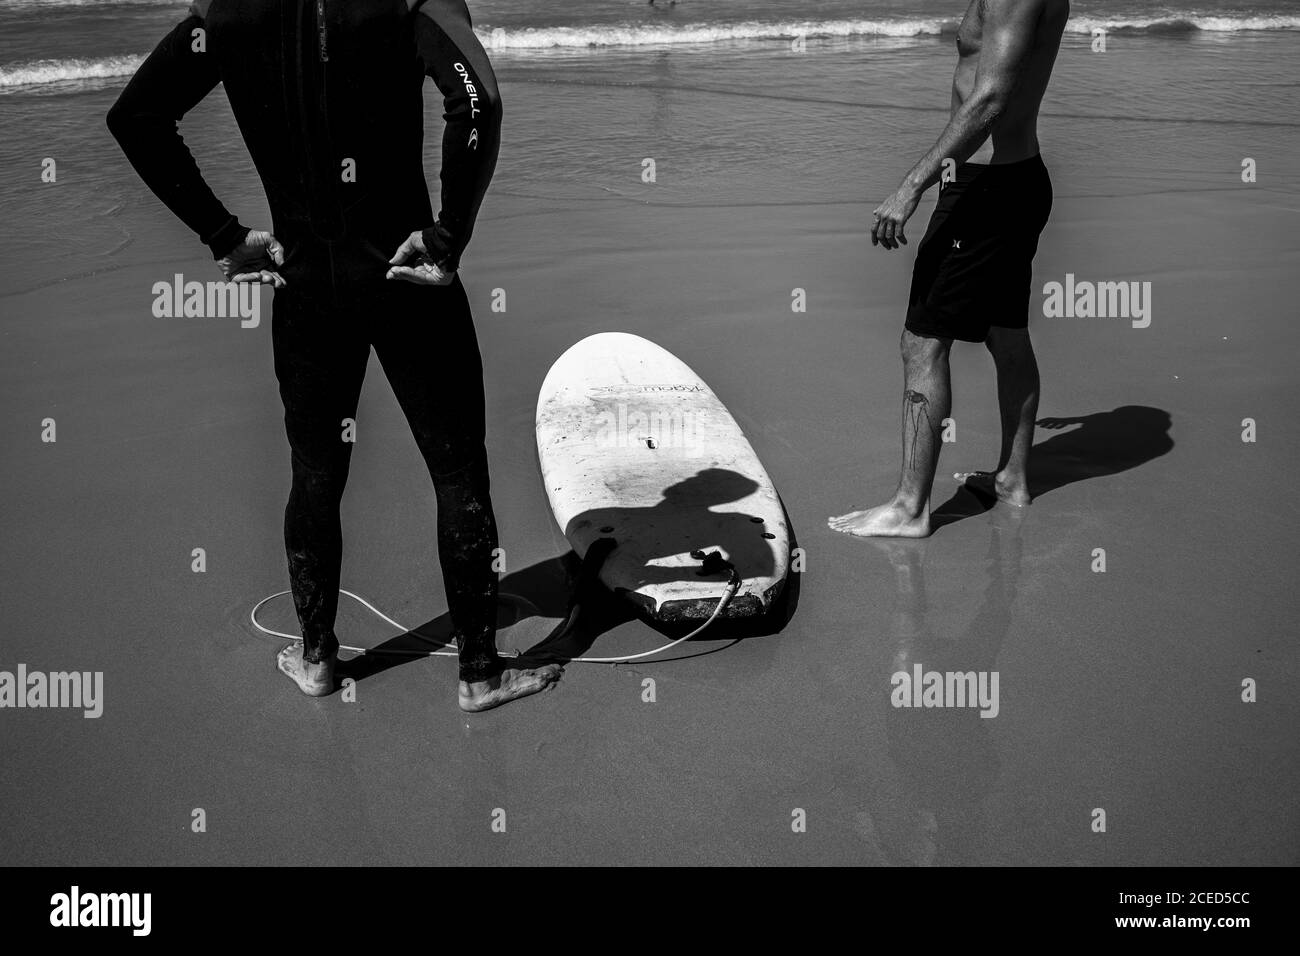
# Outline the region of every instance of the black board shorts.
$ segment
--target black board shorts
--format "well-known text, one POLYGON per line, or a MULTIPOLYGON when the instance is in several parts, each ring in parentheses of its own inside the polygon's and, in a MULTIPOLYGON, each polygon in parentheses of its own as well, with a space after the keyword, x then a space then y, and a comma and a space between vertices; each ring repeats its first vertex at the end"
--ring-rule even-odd
POLYGON ((1034 255, 1052 206, 1052 189, 1049 174, 1039 155, 1016 163, 997 165, 963 164, 957 168, 954 180, 943 185, 915 261, 905 328, 920 336, 984 342, 991 327, 1022 329, 1027 327, 1034 255))

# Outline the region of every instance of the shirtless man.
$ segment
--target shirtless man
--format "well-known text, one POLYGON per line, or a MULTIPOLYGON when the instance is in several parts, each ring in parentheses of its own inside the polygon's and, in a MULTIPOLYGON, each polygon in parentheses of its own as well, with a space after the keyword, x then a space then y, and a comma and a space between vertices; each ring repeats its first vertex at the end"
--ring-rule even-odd
POLYGON ((875 210, 871 243, 890 251, 908 243, 903 230, 924 191, 944 177, 945 165, 955 173, 945 182, 917 255, 901 347, 906 373, 902 420, 903 460, 898 489, 886 504, 828 519, 831 528, 858 536, 925 537, 931 533, 929 500, 940 452, 942 423, 951 411, 949 354, 953 339, 986 344, 996 365, 1002 432, 1001 452, 996 470, 957 475, 972 490, 1018 507, 1030 503, 1026 471, 1039 395, 1039 375, 1027 328, 1032 262, 1053 201, 1050 179, 1038 151, 1037 118, 1069 12, 1068 0, 972 0, 957 34, 958 62, 953 81, 950 119, 938 142, 910 171, 899 188, 875 210))

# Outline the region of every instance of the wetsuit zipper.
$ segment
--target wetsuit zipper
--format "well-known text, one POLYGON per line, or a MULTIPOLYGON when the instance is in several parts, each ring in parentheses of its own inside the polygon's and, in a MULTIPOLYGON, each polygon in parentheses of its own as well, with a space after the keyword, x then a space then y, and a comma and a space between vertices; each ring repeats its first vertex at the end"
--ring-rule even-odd
POLYGON ((328 190, 323 190, 316 166, 318 152, 326 145, 320 141, 323 135, 328 140, 325 128, 328 122, 326 90, 326 67, 320 65, 328 62, 327 18, 327 0, 314 0, 314 4, 302 0, 292 0, 298 12, 295 41, 297 67, 297 100, 302 141, 301 166, 306 195, 309 227, 315 238, 323 244, 329 268, 330 292, 338 292, 334 244, 334 221, 327 225, 321 222, 325 206, 335 197, 327 196, 328 190), (309 9, 315 13, 315 45, 318 63, 314 64, 306 53, 309 34, 306 29, 309 9), (312 71, 318 84, 314 104, 307 91, 312 71), (322 235, 322 226, 329 235, 322 235))
POLYGON ((318 41, 319 59, 323 63, 328 61, 326 8, 326 0, 316 0, 316 10, 318 41))
MULTIPOLYGON (((319 61, 323 64, 328 63, 328 54, 326 0, 316 0, 316 17, 319 61)), ((320 72, 320 121, 326 128, 329 120, 326 82, 326 71, 323 67, 320 72)), ((333 239, 326 242, 330 271, 331 289, 337 293, 337 284, 333 239)))

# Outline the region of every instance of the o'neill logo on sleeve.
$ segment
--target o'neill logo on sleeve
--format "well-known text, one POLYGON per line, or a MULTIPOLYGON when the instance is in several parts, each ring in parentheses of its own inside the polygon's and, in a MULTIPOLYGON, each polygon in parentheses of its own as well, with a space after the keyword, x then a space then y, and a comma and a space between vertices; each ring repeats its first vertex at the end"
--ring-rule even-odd
POLYGON ((475 119, 481 110, 478 107, 478 92, 470 74, 466 66, 462 62, 457 62, 453 65, 453 69, 460 75, 465 89, 469 97, 469 103, 471 110, 471 120, 475 119))
POLYGON ((53 927, 131 927, 134 936, 148 936, 151 929, 151 893, 81 893, 78 886, 74 885, 68 894, 60 893, 52 895, 50 922, 53 927))
MULTIPOLYGON (((471 122, 475 121, 481 111, 478 106, 478 91, 466 66, 462 62, 457 62, 452 66, 460 76, 469 99, 470 113, 471 122)), ((478 131, 476 125, 472 130, 467 142, 467 148, 476 150, 478 143, 478 131)))

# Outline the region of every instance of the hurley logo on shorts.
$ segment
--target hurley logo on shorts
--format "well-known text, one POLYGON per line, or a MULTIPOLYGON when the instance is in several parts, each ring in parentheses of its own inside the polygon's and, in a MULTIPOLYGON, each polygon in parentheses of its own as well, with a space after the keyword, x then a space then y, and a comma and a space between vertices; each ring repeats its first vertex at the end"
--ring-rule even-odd
POLYGON ((1151 282, 1106 282, 1076 281, 1073 273, 1065 276, 1065 283, 1053 281, 1046 284, 1043 290, 1045 298, 1043 313, 1046 318, 1131 318, 1133 328, 1147 328, 1151 322, 1151 282))
POLYGON ((25 664, 19 663, 16 672, 0 671, 0 708, 81 708, 84 718, 99 718, 103 711, 103 672, 52 672, 48 674, 37 671, 29 672, 25 664))
POLYGON ((921 664, 915 663, 911 674, 903 670, 892 674, 891 704, 896 708, 980 708, 980 718, 995 718, 999 711, 999 672, 942 672, 934 671, 924 672, 921 664))
POLYGON ((73 885, 69 893, 56 893, 51 898, 50 925, 56 927, 131 927, 134 936, 148 936, 151 930, 151 893, 119 893, 81 894, 78 886, 73 885))

